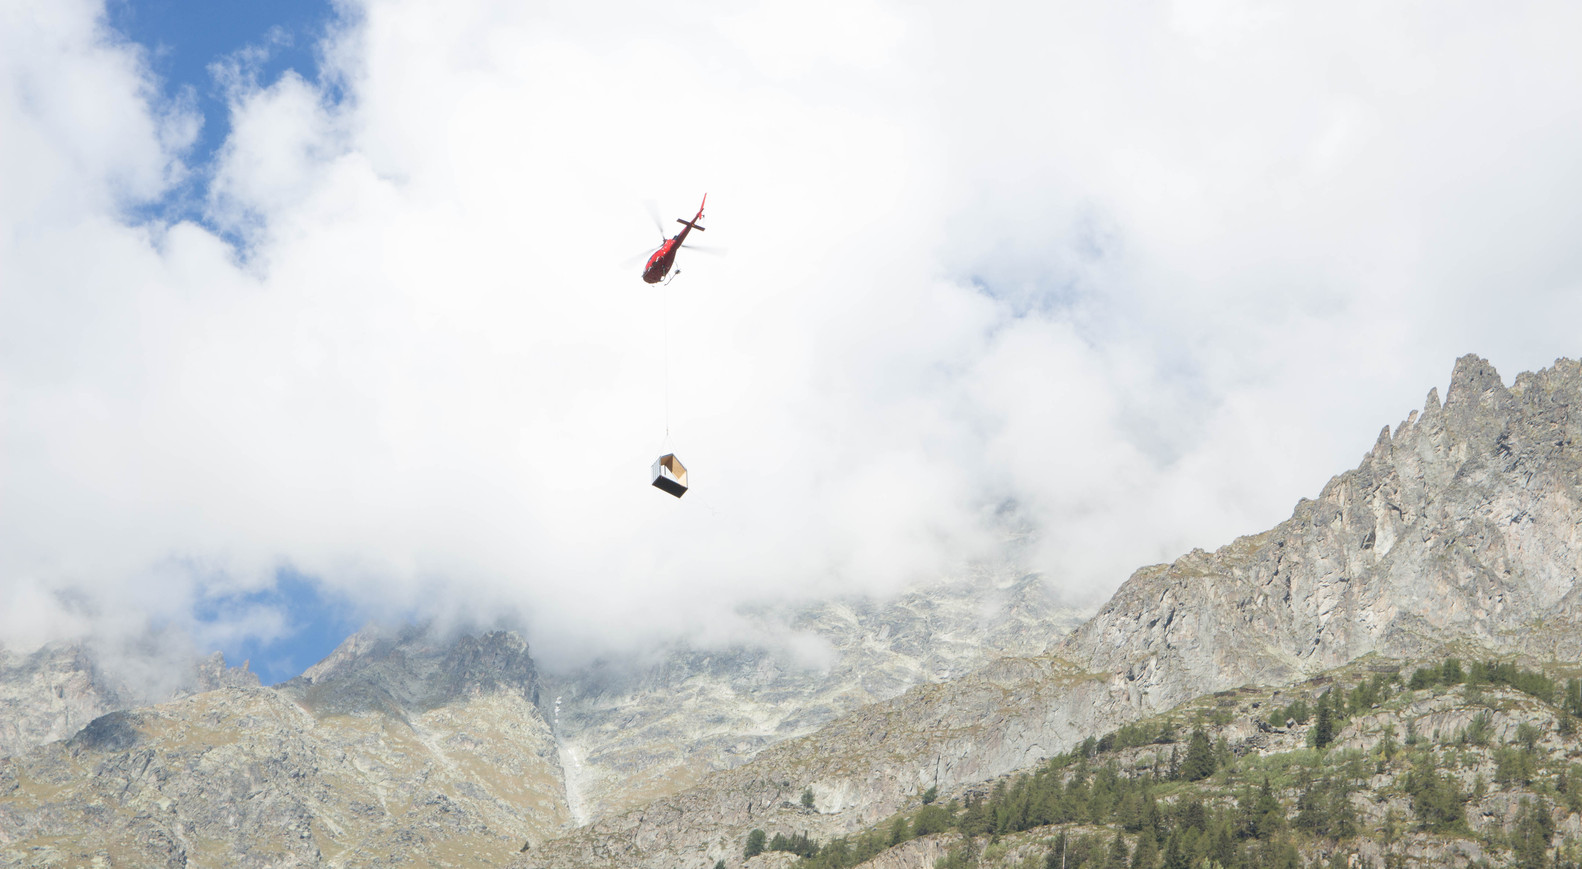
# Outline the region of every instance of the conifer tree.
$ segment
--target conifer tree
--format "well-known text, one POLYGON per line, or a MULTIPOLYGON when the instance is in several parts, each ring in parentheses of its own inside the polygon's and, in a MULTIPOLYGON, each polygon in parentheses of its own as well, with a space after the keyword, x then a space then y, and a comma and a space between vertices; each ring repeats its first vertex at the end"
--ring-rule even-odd
POLYGON ((951 817, 943 808, 937 805, 927 805, 916 814, 914 822, 914 836, 919 837, 944 832, 950 828, 951 817))
POLYGON ((1127 869, 1128 863, 1128 849, 1121 833, 1117 831, 1107 859, 1104 865, 1104 869, 1127 869))
POLYGON ((1216 821, 1212 837, 1210 848, 1212 859, 1221 866, 1228 867, 1235 865, 1237 856, 1235 840, 1228 820, 1222 816, 1216 821))
POLYGON ((1524 797, 1521 801, 1513 837, 1513 848, 1517 868, 1522 869, 1548 869, 1547 853, 1554 831, 1552 818, 1548 805, 1540 798, 1536 804, 1524 797))
POLYGON ((947 856, 935 864, 942 869, 966 869, 977 866, 979 853, 976 840, 968 836, 959 845, 947 852, 947 856))
POLYGON ((1237 817, 1238 835, 1242 838, 1266 839, 1283 827, 1286 813, 1273 792, 1270 781, 1266 775, 1259 790, 1254 794, 1249 786, 1238 799, 1237 817))
POLYGON ((1143 820, 1143 803, 1140 795, 1136 789, 1128 789, 1121 797, 1115 808, 1113 815, 1114 821, 1122 826, 1127 832, 1137 832, 1142 828, 1143 820))
POLYGON ((1334 717, 1331 691, 1327 691, 1319 698, 1316 722, 1314 728, 1314 746, 1323 750, 1333 741, 1334 731, 1334 717))
POLYGON ((1189 859, 1183 851, 1180 831, 1176 830, 1171 833, 1166 845, 1163 862, 1164 869, 1191 869, 1189 859))
POLYGON ((1230 769, 1233 756, 1226 736, 1222 732, 1215 744, 1214 756, 1216 769, 1230 769))
POLYGON ((1157 842, 1152 832, 1145 830, 1139 835, 1137 846, 1132 857, 1131 869, 1156 869, 1159 862, 1159 852, 1157 842))
POLYGON ((1188 781, 1197 781, 1212 775, 1215 770, 1215 759, 1213 749, 1203 729, 1199 728, 1194 730, 1189 740, 1186 758, 1181 764, 1179 774, 1181 779, 1188 781))
POLYGON ((1309 781, 1297 799, 1297 813, 1293 822, 1294 826, 1321 835, 1326 835, 1329 828, 1329 820, 1328 781, 1309 781))
POLYGON ((1045 856, 1045 869, 1064 869, 1070 844, 1066 832, 1061 832, 1045 856))
POLYGON ((1413 769, 1406 778, 1404 785, 1410 795, 1413 808, 1426 830, 1436 832, 1448 831, 1464 820, 1463 807, 1466 798, 1453 781, 1439 772, 1432 751, 1425 751, 1419 756, 1413 769))

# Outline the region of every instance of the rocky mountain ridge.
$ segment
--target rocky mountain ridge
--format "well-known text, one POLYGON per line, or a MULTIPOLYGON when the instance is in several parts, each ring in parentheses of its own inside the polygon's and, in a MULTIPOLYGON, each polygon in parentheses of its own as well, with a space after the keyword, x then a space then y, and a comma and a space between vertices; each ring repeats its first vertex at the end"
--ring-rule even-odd
POLYGON ((1443 406, 1436 391, 1392 433, 1387 427, 1358 467, 1331 480, 1316 499, 1299 503, 1291 519, 1263 534, 1243 538, 1211 554, 1197 550, 1173 563, 1139 570, 1096 615, 1065 641, 1058 653, 1098 672, 1124 672, 1140 708, 1154 711, 1211 691, 1244 684, 1274 684, 1329 669, 1369 653, 1407 659, 1456 648, 1545 660, 1582 661, 1582 587, 1576 579, 1582 571, 1582 364, 1559 359, 1551 369, 1520 375, 1509 390, 1486 360, 1469 355, 1457 361, 1443 406))
MULTIPOLYGON (((1210 859, 1226 869, 1307 865, 1385 866, 1510 865, 1571 869, 1582 864, 1582 743, 1579 735, 1582 683, 1572 677, 1563 682, 1501 663, 1445 661, 1417 670, 1370 655, 1350 665, 1283 688, 1245 688, 1203 697, 1084 743, 1075 751, 1018 773, 937 792, 931 808, 920 799, 854 835, 816 841, 815 869, 931 869, 941 857, 950 866, 1014 869, 1058 859, 1073 867, 1113 866, 1117 839, 1134 865, 1153 868, 1173 852, 1176 865, 1202 865, 1210 859)), ((797 865, 786 852, 747 859, 750 869, 797 865)), ((781 840, 801 830, 770 825, 757 828, 781 840)))
POLYGON ((513 635, 498 632, 451 643, 425 642, 423 637, 358 636, 313 672, 280 688, 227 688, 97 718, 68 741, 51 743, 0 761, 0 864, 24 866, 100 865, 183 866, 379 865, 465 854, 494 863, 517 851, 524 838, 541 840, 557 833, 567 820, 554 740, 532 697, 535 683, 525 643, 513 635))
MULTIPOLYGON (((601 811, 603 799, 632 799, 634 785, 577 793, 591 778, 568 740, 598 747, 602 725, 619 762, 644 764, 660 794, 681 789, 687 770, 733 767, 726 754, 748 739, 754 751, 795 729, 804 732, 881 692, 972 667, 999 648, 1044 648, 1077 619, 1056 606, 1035 578, 979 578, 971 584, 881 604, 856 599, 765 615, 825 641, 831 657, 825 667, 807 667, 769 649, 673 650, 647 669, 605 669, 583 684, 560 680, 556 689, 578 691, 560 708, 520 637, 506 632, 450 637, 423 627, 361 631, 300 677, 274 687, 216 691, 98 717, 74 737, 0 761, 0 859, 19 865, 57 865, 103 858, 142 866, 162 861, 233 865, 369 865, 471 853, 488 863, 561 834, 579 822, 574 810, 601 811), (223 808, 241 802, 250 808, 240 816, 223 808)), ((596 773, 609 756, 597 755, 586 765, 596 773)), ((618 767, 606 779, 621 785, 618 767)))
POLYGON ((970 669, 970 644, 949 642, 968 607, 920 618, 924 632, 876 638, 883 623, 913 618, 900 610, 878 617, 832 603, 820 618, 850 666, 808 671, 780 665, 771 652, 677 650, 657 665, 566 684, 537 674, 510 642, 480 655, 417 641, 354 643, 278 693, 202 695, 122 719, 98 720, 75 739, 0 761, 0 856, 28 865, 86 851, 81 830, 139 853, 223 854, 235 865, 264 864, 266 851, 308 864, 363 865, 409 859, 459 866, 498 861, 515 828, 533 845, 512 864, 522 867, 739 867, 747 831, 773 825, 825 838, 849 834, 915 803, 930 786, 947 792, 1023 769, 1137 719, 1225 689, 1289 683, 1373 654, 1410 661, 1451 651, 1541 661, 1582 659, 1576 578, 1582 513, 1582 365, 1565 359, 1506 388, 1485 360, 1459 359, 1443 405, 1436 393, 1363 458, 1272 530, 1138 571, 1096 615, 1065 639, 1035 605, 1007 621, 1006 657, 970 669), (279 812, 246 832, 181 808, 202 793, 192 771, 211 756, 210 775, 245 768, 251 777, 210 802, 249 792, 281 797, 279 812), (81 814, 81 803, 110 797, 96 788, 109 772, 137 762, 147 775, 114 785, 142 800, 120 826, 81 814), (278 722, 241 742, 196 736, 195 721, 278 722), (498 736, 503 756, 466 734, 508 719, 524 729, 498 736), (494 680, 457 691, 447 683, 472 661, 494 680), (306 829, 316 850, 280 844, 280 832, 306 829), (335 806, 369 807, 357 822, 335 806), (514 762, 508 781, 490 776, 514 762), (169 799, 174 818, 153 810, 169 799), (301 752, 284 749, 304 733, 301 752))
POLYGON ((228 687, 258 686, 259 681, 245 663, 239 667, 229 667, 219 651, 191 663, 185 675, 167 690, 133 686, 125 677, 98 664, 101 654, 82 642, 56 642, 23 654, 13 653, 0 646, 0 756, 16 754, 36 746, 69 737, 94 719, 110 712, 167 699, 228 687))
POLYGON ((276 688, 317 715, 383 712, 401 716, 424 712, 467 698, 500 693, 516 694, 536 706, 540 700, 540 678, 525 641, 513 632, 497 631, 479 635, 464 634, 450 639, 421 624, 388 631, 377 629, 363 630, 344 641, 329 657, 276 688))
POLYGON ((753 822, 795 822, 822 836, 843 835, 893 811, 930 782, 945 788, 1014 771, 1140 717, 1213 692, 1250 684, 1277 685, 1374 653, 1409 659, 1450 649, 1566 661, 1582 660, 1577 593, 1582 507, 1582 365, 1568 359, 1536 374, 1523 374, 1508 390, 1486 361, 1470 355, 1457 362, 1444 406, 1432 390, 1421 415, 1414 412, 1392 435, 1388 428, 1358 468, 1333 478, 1316 500, 1301 501, 1290 519, 1266 533, 1240 539, 1214 553, 1193 552, 1173 563, 1140 569, 1102 609, 1046 657, 997 662, 974 674, 859 710, 805 739, 774 747, 744 767, 708 778, 694 789, 556 841, 519 867, 665 866, 693 864, 703 857, 729 858, 753 822), (783 798, 786 787, 840 795, 810 815, 783 798))
POLYGON ((739 766, 767 747, 810 733, 839 716, 898 695, 912 686, 949 681, 1000 657, 1042 653, 1080 623, 1081 614, 1059 602, 1037 576, 984 568, 962 579, 944 582, 885 601, 852 598, 819 602, 790 609, 765 608, 747 615, 765 636, 794 636, 823 645, 823 661, 810 664, 779 648, 739 645, 717 650, 675 646, 649 665, 604 662, 566 675, 546 677, 546 711, 555 723, 583 822, 647 804, 651 799, 681 790, 708 773, 739 766))

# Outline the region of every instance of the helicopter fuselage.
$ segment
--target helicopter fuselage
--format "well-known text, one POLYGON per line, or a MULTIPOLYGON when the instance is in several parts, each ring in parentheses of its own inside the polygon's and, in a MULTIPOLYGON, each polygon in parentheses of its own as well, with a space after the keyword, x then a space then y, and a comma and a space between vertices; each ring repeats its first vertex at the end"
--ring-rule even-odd
POLYGON ((662 246, 651 256, 646 265, 643 274, 643 281, 652 284, 662 281, 673 265, 679 244, 679 239, 686 234, 684 230, 679 236, 666 240, 662 246))
POLYGON ((697 224, 702 218, 706 198, 706 194, 695 217, 690 221, 678 218, 677 222, 683 224, 683 230, 675 236, 665 240, 658 250, 649 257, 643 273, 643 280, 651 284, 658 283, 664 279, 672 267, 677 253, 684 243, 689 232, 694 228, 701 232, 705 229, 697 224))

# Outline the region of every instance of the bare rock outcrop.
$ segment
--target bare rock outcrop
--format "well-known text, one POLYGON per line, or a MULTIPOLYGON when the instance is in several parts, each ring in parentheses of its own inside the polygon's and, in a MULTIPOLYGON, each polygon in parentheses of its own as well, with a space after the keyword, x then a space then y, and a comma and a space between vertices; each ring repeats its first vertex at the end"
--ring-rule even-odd
POLYGON ((100 658, 106 653, 81 642, 55 642, 21 655, 0 647, 0 756, 20 753, 33 747, 69 737, 89 722, 109 712, 225 687, 258 687, 259 681, 246 665, 230 667, 220 652, 192 661, 185 673, 178 673, 162 686, 133 685, 122 675, 101 665, 100 658))
POLYGON ((329 656, 297 677, 276 687, 319 715, 382 711, 403 715, 442 706, 461 699, 504 692, 515 694, 535 705, 539 703, 540 679, 525 640, 513 632, 495 631, 478 636, 464 634, 447 637, 425 624, 390 630, 373 627, 352 635, 329 656))
MULTIPOLYGON (((198 663, 173 702, 135 709, 119 695, 89 711, 99 712, 71 740, 32 747, 0 762, 0 864, 49 865, 102 858, 144 866, 186 860, 209 865, 376 865, 413 858, 468 865, 496 865, 521 852, 531 856, 576 825, 577 788, 589 785, 590 806, 648 802, 683 789, 711 770, 728 770, 766 748, 911 686, 967 672, 1005 650, 1042 650, 1078 621, 1075 613, 1058 607, 1035 577, 1014 576, 906 596, 884 604, 855 599, 760 613, 764 623, 824 643, 824 658, 808 665, 766 648, 673 649, 646 668, 558 678, 551 695, 522 638, 509 632, 452 636, 422 626, 359 632, 299 678, 265 689, 246 668, 228 668, 218 654, 198 663), (554 726, 557 692, 569 695, 560 731, 554 726), (591 755, 584 771, 580 750, 591 755)), ((83 651, 73 672, 93 674, 93 659, 83 651)), ((841 798, 820 785, 821 799, 835 806, 841 798)), ((776 805, 797 798, 772 787, 776 805)))
POLYGON ((1577 582, 1582 546, 1582 365, 1568 359, 1506 387, 1486 361, 1470 355, 1457 361, 1444 405, 1431 390, 1424 411, 1383 434, 1359 467, 1334 478, 1316 499, 1300 501, 1291 519, 1262 534, 1240 539, 1211 554, 1196 550, 1172 564, 1139 569, 1104 607, 1046 657, 1003 661, 946 684, 921 687, 840 718, 811 737, 768 749, 744 767, 708 777, 694 788, 555 842, 519 867, 666 866, 714 855, 731 863, 750 827, 773 823, 826 836, 846 834, 890 813, 931 782, 945 788, 1010 772, 1137 718, 1212 692, 1244 685, 1275 685, 1319 673, 1372 652, 1407 659, 1450 648, 1463 654, 1518 655, 1549 660, 1582 661, 1582 622, 1577 582), (800 817, 788 793, 806 787, 831 796, 815 817, 800 817))
POLYGON ((1522 374, 1508 390, 1487 361, 1469 355, 1457 361, 1444 405, 1431 390, 1422 414, 1414 413, 1393 432, 1386 428, 1358 468, 1332 479, 1315 500, 1302 500, 1290 519, 1266 533, 1241 539, 1211 554, 1198 550, 1171 564, 1141 569, 1096 615, 1067 639, 1060 652, 1096 671, 1124 673, 1140 710, 1158 710, 1211 691, 1246 684, 1275 684, 1325 670, 1370 653, 1413 658, 1449 648, 1469 654, 1519 655, 1542 660, 1582 661, 1582 590, 1576 579, 1582 568, 1582 365, 1566 359, 1537 374, 1522 374))
POLYGON ((13 654, 0 646, 0 756, 15 754, 41 744, 69 737, 94 718, 127 705, 123 698, 124 686, 118 686, 99 672, 86 648, 77 644, 50 644, 26 654, 13 654))
POLYGON ((228 687, 145 708, 100 716, 71 738, 0 760, 0 864, 23 866, 87 865, 101 859, 111 865, 366 866, 408 862, 416 855, 466 854, 468 865, 498 863, 519 852, 525 840, 543 841, 567 823, 563 784, 550 729, 535 706, 536 677, 524 642, 512 634, 498 633, 446 642, 421 632, 393 636, 371 632, 356 636, 308 677, 278 689, 228 687))
POLYGON ((191 670, 190 680, 177 690, 177 696, 182 696, 227 688, 256 688, 261 684, 258 676, 251 671, 249 662, 244 661, 240 666, 229 666, 222 652, 213 652, 208 656, 195 662, 191 670))
POLYGON ((565 757, 569 788, 577 793, 578 822, 614 815, 684 789, 709 773, 741 765, 768 747, 813 732, 841 715, 897 696, 912 687, 959 678, 998 658, 1041 654, 1081 622, 1080 613, 1062 605, 1037 576, 984 569, 977 574, 883 601, 855 598, 818 602, 791 609, 765 607, 745 615, 768 637, 790 637, 817 647, 818 659, 809 661, 768 645, 708 649, 674 646, 649 664, 606 662, 543 681, 565 757))
POLYGON ((1136 572, 1098 614, 1054 646, 1068 622, 1038 603, 1005 607, 1017 616, 985 624, 972 608, 925 595, 896 608, 837 601, 807 610, 799 629, 824 638, 832 653, 824 667, 793 668, 767 650, 676 650, 648 668, 546 679, 536 671, 524 641, 506 633, 448 640, 421 631, 359 634, 300 678, 275 689, 227 687, 156 707, 98 717, 74 737, 0 760, 0 863, 51 865, 104 857, 146 865, 379 865, 419 855, 436 863, 568 868, 742 865, 742 844, 753 827, 830 838, 881 820, 934 786, 946 791, 1022 769, 1135 719, 1229 687, 1287 684, 1371 654, 1416 659, 1444 652, 1582 662, 1582 365, 1568 359, 1506 387, 1485 360, 1459 359, 1444 404, 1433 391, 1423 411, 1383 434, 1358 467, 1339 476, 1270 531, 1136 572))

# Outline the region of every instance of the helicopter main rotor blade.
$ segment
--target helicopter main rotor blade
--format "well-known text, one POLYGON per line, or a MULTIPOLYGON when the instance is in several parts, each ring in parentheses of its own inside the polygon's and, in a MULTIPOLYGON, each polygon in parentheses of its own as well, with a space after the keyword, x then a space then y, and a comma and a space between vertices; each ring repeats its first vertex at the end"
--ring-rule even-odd
POLYGON ((656 201, 651 199, 644 199, 643 203, 657 230, 662 238, 667 238, 665 225, 660 216, 658 207, 656 201))
POLYGON ((621 267, 623 270, 633 268, 644 262, 664 245, 660 245, 649 249, 622 262, 621 267))
POLYGON ((728 248, 709 245, 697 245, 688 243, 681 246, 683 249, 713 256, 719 256, 723 257, 728 255, 728 248))

